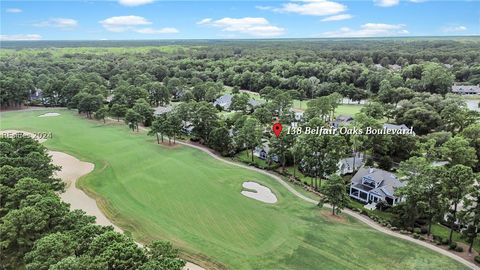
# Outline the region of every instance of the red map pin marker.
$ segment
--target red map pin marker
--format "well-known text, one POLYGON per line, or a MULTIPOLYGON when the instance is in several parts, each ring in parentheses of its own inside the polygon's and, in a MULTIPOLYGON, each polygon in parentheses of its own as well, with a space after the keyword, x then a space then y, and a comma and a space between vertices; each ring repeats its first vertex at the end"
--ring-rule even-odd
POLYGON ((283 127, 282 126, 280 123, 275 123, 272 127, 272 129, 276 136, 278 138, 281 132, 283 127))

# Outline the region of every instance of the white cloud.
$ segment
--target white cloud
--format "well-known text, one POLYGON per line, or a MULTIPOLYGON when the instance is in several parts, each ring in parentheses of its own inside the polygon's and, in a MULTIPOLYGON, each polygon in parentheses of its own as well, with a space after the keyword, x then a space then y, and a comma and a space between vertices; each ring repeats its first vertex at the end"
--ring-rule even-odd
POLYGON ((349 14, 338 14, 340 15, 335 15, 327 17, 321 20, 322 21, 337 21, 351 19, 353 16, 349 14))
POLYGON ((213 21, 212 20, 211 18, 205 18, 201 20, 196 23, 197 24, 201 25, 203 24, 207 24, 213 21))
POLYGON ((128 16, 117 16, 108 18, 99 22, 106 30, 113 32, 125 32, 134 29, 135 26, 144 25, 148 25, 152 24, 152 23, 143 17, 139 16, 130 15, 128 16))
POLYGON ((17 34, 13 35, 0 35, 0 40, 3 41, 26 41, 37 40, 41 40, 42 37, 40 35, 36 34, 17 34))
POLYGON ((343 27, 336 31, 326 32, 323 33, 322 36, 331 37, 364 37, 387 36, 391 36, 404 35, 409 34, 409 31, 405 29, 405 24, 394 24, 372 23, 366 23, 368 24, 361 25, 360 29, 354 30, 356 29, 351 29, 347 27, 343 27))
POLYGON ((46 21, 44 21, 34 24, 34 26, 41 27, 48 27, 67 28, 72 28, 77 26, 78 24, 78 22, 76 20, 67 18, 53 18, 46 21))
POLYGON ((143 28, 132 30, 135 32, 143 34, 161 34, 174 33, 178 33, 179 31, 175 28, 170 27, 166 27, 164 28, 159 29, 147 28, 143 28))
POLYGON ((442 31, 446 33, 454 33, 463 32, 467 30, 467 27, 463 26, 464 25, 460 25, 458 26, 448 26, 443 28, 442 31))
POLYGON ((270 6, 255 6, 256 9, 263 10, 271 10, 274 8, 270 6))
POLYGON ((272 25, 270 23, 267 19, 260 17, 255 17, 233 18, 226 17, 218 20, 214 20, 210 18, 206 18, 196 23, 202 25, 207 25, 219 28, 223 31, 230 32, 245 34, 253 36, 262 37, 273 37, 283 35, 286 29, 272 25))
POLYGON ((289 3, 283 4, 281 8, 274 9, 274 11, 288 13, 295 13, 303 15, 321 16, 325 16, 337 14, 346 11, 347 7, 345 5, 335 2, 327 0, 302 0, 298 1, 294 1, 289 3))
MULTIPOLYGON (((400 0, 374 0, 375 5, 382 7, 389 7, 394 6, 399 4, 400 0)), ((416 0, 412 0, 414 1, 416 0)))
POLYGON ((176 33, 180 32, 176 28, 168 27, 157 29, 149 27, 138 28, 141 26, 150 25, 153 23, 141 16, 130 15, 128 16, 121 16, 111 17, 106 19, 99 22, 105 29, 111 32, 129 32, 127 31, 134 32, 144 34, 159 34, 176 33))
POLYGON ((21 13, 22 11, 22 9, 16 8, 10 8, 6 9, 6 12, 9 13, 21 13))
POLYGON ((148 4, 154 2, 154 0, 119 0, 118 3, 125 6, 138 6, 148 4))

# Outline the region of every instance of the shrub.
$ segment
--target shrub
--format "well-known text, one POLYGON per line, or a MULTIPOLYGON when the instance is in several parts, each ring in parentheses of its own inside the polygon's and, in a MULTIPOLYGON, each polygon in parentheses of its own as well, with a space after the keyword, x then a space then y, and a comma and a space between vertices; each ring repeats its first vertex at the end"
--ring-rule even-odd
POLYGON ((400 230, 396 227, 392 226, 391 229, 393 231, 397 231, 400 230))
POLYGON ((445 238, 446 239, 442 239, 441 243, 443 244, 441 245, 445 245, 449 244, 449 240, 445 238))
POLYGON ((416 233, 414 233, 413 236, 413 238, 418 239, 419 239, 420 235, 416 233))
POLYGON ((464 251, 463 247, 459 246, 458 245, 455 249, 456 252, 463 252, 464 251))
POLYGON ((427 239, 425 237, 421 236, 420 235, 419 240, 425 241, 427 239))
POLYGON ((451 250, 453 250, 457 248, 457 243, 455 242, 451 242, 453 243, 450 243, 448 248, 451 250))
POLYGON ((421 229, 419 228, 414 228, 413 231, 414 233, 419 234, 421 233, 421 229))
POLYGON ((428 232, 428 228, 426 227, 421 227, 420 232, 422 234, 427 234, 428 232))
POLYGON ((438 241, 442 242, 441 241, 442 237, 434 234, 432 236, 433 240, 438 241))
POLYGON ((474 262, 480 263, 480 255, 476 256, 475 256, 474 260, 476 261, 474 262))

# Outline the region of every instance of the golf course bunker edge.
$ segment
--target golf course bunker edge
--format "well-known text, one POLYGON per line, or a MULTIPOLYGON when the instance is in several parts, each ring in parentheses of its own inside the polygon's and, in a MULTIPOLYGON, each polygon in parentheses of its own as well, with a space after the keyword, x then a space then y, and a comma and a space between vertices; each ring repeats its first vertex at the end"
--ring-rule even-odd
POLYGON ((39 117, 53 117, 61 115, 58 113, 49 112, 38 116, 39 117))
POLYGON ((277 198, 273 192, 272 193, 271 189, 256 182, 250 181, 245 181, 247 182, 243 182, 242 187, 246 190, 241 190, 241 194, 245 196, 265 203, 273 204, 277 202, 277 198))

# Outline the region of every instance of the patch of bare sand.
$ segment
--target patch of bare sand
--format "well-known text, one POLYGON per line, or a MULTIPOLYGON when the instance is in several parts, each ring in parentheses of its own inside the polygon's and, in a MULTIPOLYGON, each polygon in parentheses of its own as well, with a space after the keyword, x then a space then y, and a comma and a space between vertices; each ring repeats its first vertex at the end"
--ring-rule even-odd
POLYGON ((2 130, 1 132, 0 130, 0 135, 3 137, 13 138, 17 137, 26 136, 30 137, 36 140, 40 143, 42 143, 47 140, 45 138, 41 138, 33 133, 24 131, 14 130, 2 130))
POLYGON ((61 115, 58 113, 55 113, 50 112, 37 116, 40 117, 53 117, 61 115))
POLYGON ((76 181, 81 177, 91 172, 94 168, 94 164, 81 161, 70 155, 62 152, 54 151, 48 151, 51 156, 54 164, 62 167, 60 171, 56 173, 56 176, 62 179, 67 185, 66 191, 59 196, 63 199, 62 200, 70 204, 72 209, 80 209, 84 211, 89 215, 96 217, 96 222, 101 225, 107 226, 109 225, 114 227, 116 231, 122 231, 108 220, 98 207, 95 200, 86 195, 82 190, 76 188, 76 181))
POLYGON ((324 219, 335 222, 344 223, 348 223, 348 221, 345 216, 341 215, 333 215, 331 211, 327 210, 322 210, 321 209, 320 214, 324 219))
POLYGON ((268 203, 272 204, 277 202, 277 198, 273 192, 267 187, 255 182, 251 181, 247 181, 242 184, 242 187, 247 190, 245 190, 241 191, 241 194, 247 197, 266 203, 268 203))

